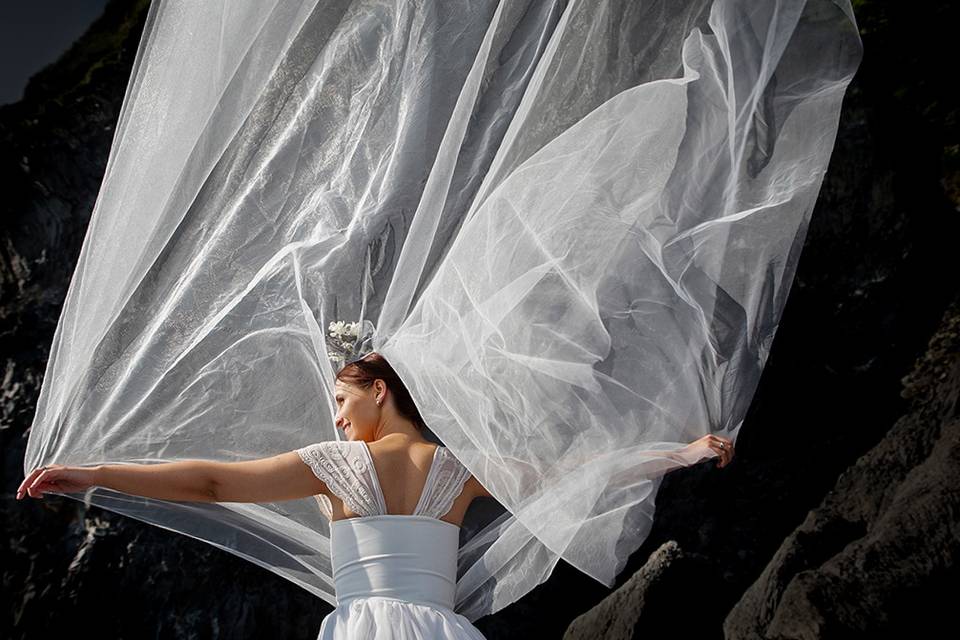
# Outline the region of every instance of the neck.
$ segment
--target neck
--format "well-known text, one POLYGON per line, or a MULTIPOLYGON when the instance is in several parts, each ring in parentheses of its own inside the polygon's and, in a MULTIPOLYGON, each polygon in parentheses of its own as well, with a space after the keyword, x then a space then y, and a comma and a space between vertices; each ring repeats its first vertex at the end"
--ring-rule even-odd
POLYGON ((374 432, 375 440, 381 440, 388 437, 392 440, 402 438, 406 440, 421 442, 427 442, 427 441, 413 422, 398 415, 396 416, 385 416, 381 423, 374 432))

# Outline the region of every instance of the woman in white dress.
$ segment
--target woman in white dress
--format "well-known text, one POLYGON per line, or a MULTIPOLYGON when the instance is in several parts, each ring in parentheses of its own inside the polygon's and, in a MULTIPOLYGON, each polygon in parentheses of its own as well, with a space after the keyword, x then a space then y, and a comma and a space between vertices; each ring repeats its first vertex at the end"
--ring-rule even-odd
MULTIPOLYGON (((17 500, 26 495, 40 499, 45 491, 76 492, 98 485, 131 494, 168 500, 219 502, 261 502, 290 500, 315 496, 323 512, 331 519, 331 552, 338 605, 322 622, 318 640, 367 638, 409 640, 429 638, 482 639, 483 635, 468 619, 454 611, 460 524, 474 498, 492 495, 445 447, 436 445, 423 436, 424 423, 410 395, 392 367, 380 354, 374 352, 340 369, 336 382, 336 425, 347 436, 345 441, 323 441, 271 457, 241 462, 190 461, 145 465, 101 465, 94 467, 47 466, 33 470, 17 490, 17 500)), ((716 450, 720 468, 729 463, 734 453, 732 440, 710 434, 691 444, 716 450)))

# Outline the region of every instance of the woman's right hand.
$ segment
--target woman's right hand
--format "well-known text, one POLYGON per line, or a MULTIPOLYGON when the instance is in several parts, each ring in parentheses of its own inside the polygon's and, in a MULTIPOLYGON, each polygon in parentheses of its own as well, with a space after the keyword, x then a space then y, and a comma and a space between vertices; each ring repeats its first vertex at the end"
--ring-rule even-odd
POLYGON ((93 478, 94 470, 89 467, 74 467, 54 464, 34 469, 24 480, 16 492, 16 499, 20 500, 25 494, 35 498, 42 498, 45 491, 57 491, 63 493, 70 493, 81 492, 94 485, 93 478))

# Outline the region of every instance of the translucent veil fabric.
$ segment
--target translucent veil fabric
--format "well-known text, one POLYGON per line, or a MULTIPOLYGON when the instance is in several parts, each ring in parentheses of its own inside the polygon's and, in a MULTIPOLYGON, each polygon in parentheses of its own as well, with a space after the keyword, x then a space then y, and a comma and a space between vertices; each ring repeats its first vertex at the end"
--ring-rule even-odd
MULTIPOLYGON (((23 467, 204 459, 234 461, 265 457, 343 435, 334 427, 332 322, 358 322, 363 329, 353 354, 381 351, 407 384, 430 429, 494 495, 500 510, 471 509, 462 529, 455 610, 472 620, 505 607, 548 578, 559 557, 608 586, 649 532, 662 473, 713 455, 686 445, 709 432, 736 438, 769 352, 836 134, 842 98, 861 58, 861 42, 848 0, 666 0, 514 1, 153 0, 139 47, 100 191, 53 343, 23 467)), ((96 486, 78 499, 196 538, 257 563, 334 604, 327 521, 313 499, 261 504, 177 502, 142 498, 96 486)))

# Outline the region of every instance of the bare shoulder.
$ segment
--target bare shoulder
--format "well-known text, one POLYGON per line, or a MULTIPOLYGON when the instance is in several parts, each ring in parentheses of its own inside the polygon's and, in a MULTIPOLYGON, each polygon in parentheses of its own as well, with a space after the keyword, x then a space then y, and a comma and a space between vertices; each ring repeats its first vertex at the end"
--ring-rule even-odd
MULTIPOLYGON (((443 446, 432 442, 418 442, 412 444, 408 442, 387 437, 366 443, 372 455, 379 464, 382 460, 384 467, 407 467, 411 458, 417 460, 416 465, 428 468, 437 449, 443 446)), ((472 497, 493 497, 472 473, 464 485, 464 493, 472 497)))
POLYGON ((399 473, 404 474, 412 472, 418 473, 411 468, 411 463, 420 470, 428 469, 438 446, 429 442, 419 442, 415 443, 405 442, 398 439, 382 438, 378 440, 366 442, 367 448, 378 467, 382 468, 385 473, 399 473))
POLYGON ((413 456, 432 455, 433 452, 437 445, 428 442, 420 443, 411 443, 398 440, 393 440, 388 437, 377 440, 365 442, 367 447, 371 453, 387 457, 396 456, 400 456, 406 458, 413 456))

